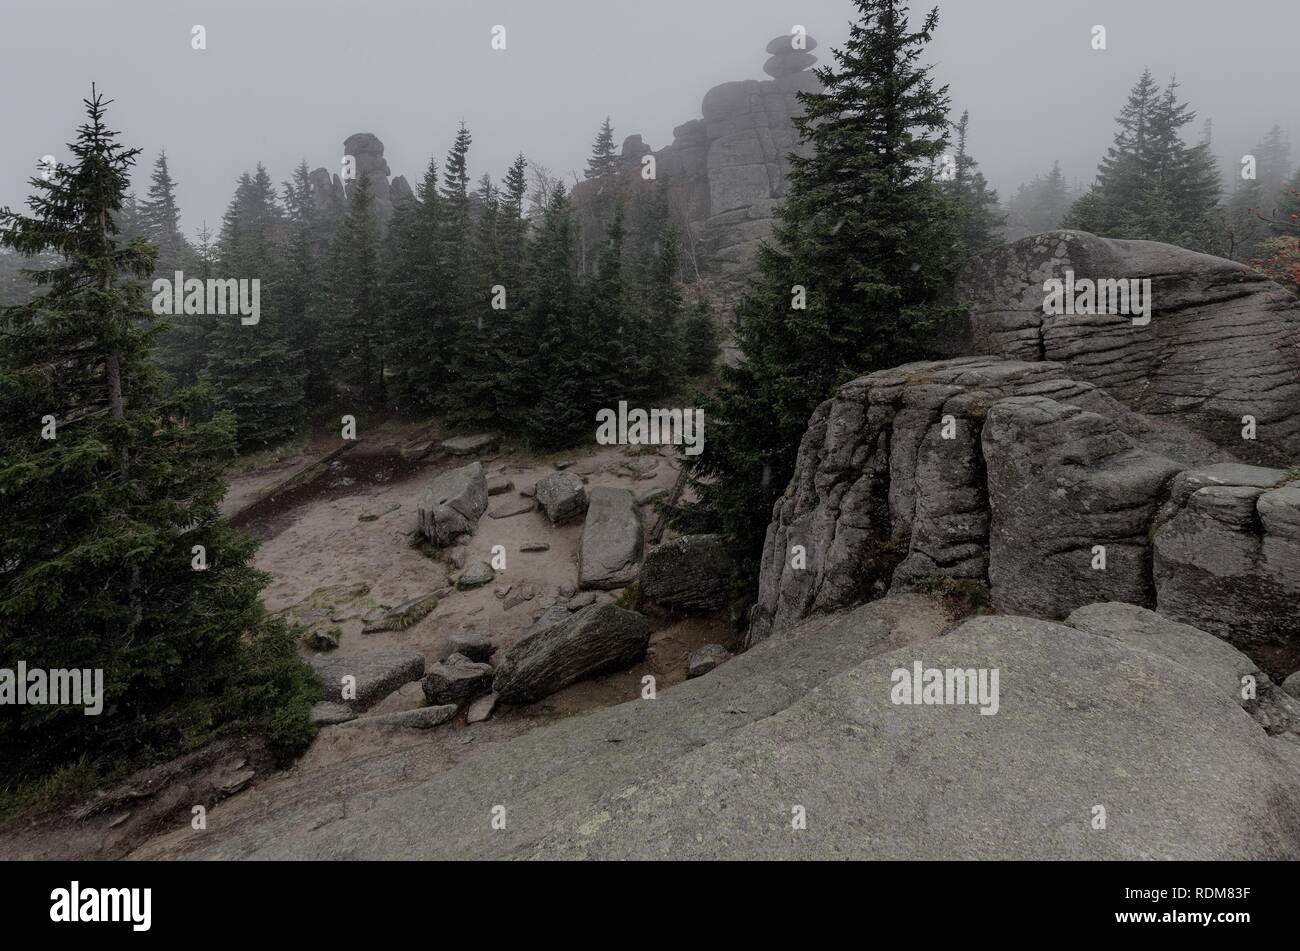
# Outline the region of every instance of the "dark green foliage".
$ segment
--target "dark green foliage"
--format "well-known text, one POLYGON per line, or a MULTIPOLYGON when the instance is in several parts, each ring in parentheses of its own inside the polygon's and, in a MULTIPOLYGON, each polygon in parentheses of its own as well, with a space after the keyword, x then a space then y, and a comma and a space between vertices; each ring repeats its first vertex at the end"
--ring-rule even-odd
POLYGON ((686 373, 692 377, 712 371, 718 355, 719 349, 717 324, 707 300, 701 297, 692 308, 686 322, 684 332, 684 343, 685 353, 684 368, 686 373))
POLYGON ((260 162, 254 175, 243 174, 223 220, 218 247, 216 271, 220 280, 259 280, 260 315, 256 323, 246 324, 239 316, 207 314, 209 359, 204 377, 212 382, 218 407, 235 415, 240 451, 263 449, 285 443, 304 427, 304 383, 307 371, 299 343, 281 308, 285 287, 280 240, 284 222, 270 177, 260 162))
POLYGON ((10 792, 71 761, 90 761, 93 771, 156 761, 232 731, 265 731, 283 753, 301 749, 311 734, 306 711, 317 691, 284 626, 267 621, 258 596, 267 579, 251 566, 254 545, 219 518, 223 466, 233 453, 235 422, 227 413, 200 422, 195 390, 172 391, 150 360, 158 330, 143 283, 155 268, 155 249, 139 239, 124 241, 117 224, 130 168, 139 150, 124 149, 103 123, 105 102, 95 94, 70 151, 74 159, 47 182, 32 178, 31 217, 0 211, 0 244, 29 256, 53 251, 60 261, 32 274, 44 296, 0 312, 0 494, 7 522, 0 540, 0 667, 103 669, 105 704, 100 716, 86 716, 80 707, 6 705, 0 709, 0 748, 10 792), (205 546, 207 571, 192 570, 195 545, 205 546), (53 439, 41 438, 46 416, 58 422, 53 439))
POLYGON ((996 190, 990 188, 983 174, 978 169, 978 163, 969 153, 967 143, 969 113, 965 110, 955 128, 957 137, 955 153, 953 157, 951 178, 943 183, 944 190, 957 209, 960 233, 961 257, 965 259, 986 250, 999 242, 1001 229, 1005 223, 1005 217, 997 211, 998 199, 996 190))
POLYGON ((843 49, 834 50, 835 65, 818 69, 824 92, 800 95, 808 114, 797 122, 802 138, 815 147, 811 157, 795 156, 773 243, 759 249, 759 276, 738 311, 735 333, 745 361, 721 371, 722 389, 705 407, 708 435, 704 453, 690 461, 691 484, 700 502, 675 516, 682 528, 722 531, 734 541, 742 587, 752 583, 772 505, 787 484, 810 413, 840 383, 862 372, 926 356, 924 342, 952 312, 938 304, 957 264, 957 215, 931 173, 946 147, 948 96, 918 61, 938 22, 933 10, 914 31, 907 6, 896 0, 856 0, 859 16, 843 49), (796 309, 798 287, 806 290, 806 308, 796 309))
POLYGON ((381 280, 378 226, 374 212, 372 186, 368 177, 363 175, 350 188, 348 210, 330 253, 329 322, 324 338, 331 360, 331 378, 338 382, 358 409, 373 410, 383 408, 385 396, 384 358, 387 323, 380 314, 381 280))
POLYGON ((1220 249, 1221 233, 1217 210, 1221 187, 1217 166, 1207 141, 1190 147, 1182 141, 1182 129, 1196 117, 1189 105, 1177 101, 1177 83, 1171 80, 1162 94, 1148 69, 1144 70, 1116 121, 1118 126, 1114 141, 1099 166, 1097 180, 1085 196, 1075 203, 1063 224, 1108 237, 1157 240, 1211 253, 1220 249))

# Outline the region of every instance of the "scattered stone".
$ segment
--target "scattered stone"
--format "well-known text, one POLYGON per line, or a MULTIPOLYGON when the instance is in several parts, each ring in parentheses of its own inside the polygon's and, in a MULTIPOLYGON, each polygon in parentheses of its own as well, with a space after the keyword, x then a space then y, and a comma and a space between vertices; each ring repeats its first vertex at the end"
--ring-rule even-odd
POLYGON ((546 627, 541 627, 512 647, 496 670, 492 685, 502 702, 516 704, 539 700, 577 681, 630 666, 643 658, 649 643, 650 625, 643 616, 608 605, 594 605, 572 615, 562 608, 550 610, 562 612, 563 620, 546 627))
POLYGON ((447 550, 446 557, 446 561, 449 567, 458 570, 464 568, 470 554, 468 546, 458 545, 447 550))
POLYGON ((489 433, 457 437, 445 440, 439 444, 441 449, 453 456, 467 456, 485 452, 495 447, 499 440, 498 435, 489 433))
POLYGON ((256 775, 254 769, 242 769, 230 775, 220 782, 218 788, 221 793, 227 796, 234 795, 247 787, 256 775))
POLYGON ((567 599, 573 597, 576 592, 576 587, 572 584, 566 583, 558 586, 557 589, 557 593, 559 597, 567 599))
POLYGON ((639 573, 644 541, 641 517, 632 493, 625 489, 598 486, 592 490, 588 511, 579 546, 579 589, 610 589, 623 587, 635 581, 639 573))
POLYGON ((324 651, 336 649, 339 645, 339 640, 342 635, 341 629, 337 627, 326 629, 315 628, 306 637, 307 644, 314 649, 324 651))
POLYGON ((552 524, 559 524, 580 517, 587 511, 588 505, 587 493, 581 479, 572 473, 558 472, 550 475, 536 483, 535 490, 536 501, 541 507, 552 524))
POLYGON ((733 657, 732 653, 720 644, 710 643, 692 652, 688 658, 687 678, 691 679, 701 676, 711 671, 733 657))
POLYGON ((573 460, 563 460, 554 462, 554 467, 558 470, 564 471, 573 465, 573 460))
POLYGON ((351 707, 343 703, 328 701, 322 701, 313 705, 310 716, 311 722, 316 725, 331 725, 346 722, 355 718, 356 714, 351 707))
POLYGON ((430 593, 410 600, 388 610, 377 620, 368 622, 363 629, 363 634, 368 634, 389 631, 404 630, 412 626, 430 614, 438 605, 439 599, 436 594, 430 593))
POLYGON ((458 589, 465 590, 480 587, 492 581, 495 576, 495 572, 489 563, 482 561, 478 561, 471 564, 456 577, 455 584, 458 589))
POLYGON ((683 535, 649 551, 640 574, 640 594, 648 601, 674 610, 689 611, 711 611, 723 609, 727 603, 731 569, 730 553, 722 535, 683 535))
POLYGON ((474 662, 485 663, 496 649, 495 645, 486 637, 479 633, 472 631, 455 633, 449 636, 439 658, 444 661, 453 654, 460 654, 474 662))
POLYGON ((330 620, 335 623, 342 623, 353 620, 364 619, 377 610, 381 615, 387 608, 378 604, 374 601, 367 597, 350 603, 331 612, 330 620))
POLYGON ((355 712, 364 711, 405 684, 423 677, 425 662, 422 654, 411 652, 377 652, 348 656, 334 654, 310 656, 307 661, 321 679, 325 690, 325 698, 347 705, 355 712), (354 696, 348 698, 343 695, 345 677, 355 678, 354 696))
POLYGON ((535 507, 534 501, 530 499, 503 499, 496 505, 489 508, 488 515, 494 519, 503 519, 533 511, 535 507))
POLYGON ((498 694, 490 693, 472 702, 467 711, 466 721, 471 724, 486 721, 491 717, 498 701, 498 694))
POLYGON ((525 542, 520 548, 520 552, 543 552, 547 551, 551 548, 547 542, 525 542))
POLYGON ((458 708, 452 704, 429 706, 403 711, 358 718, 347 722, 352 726, 373 726, 420 729, 429 729, 450 721, 455 715, 458 708))
POLYGON ((473 533, 481 516, 487 507, 486 483, 481 463, 475 462, 468 465, 439 475, 419 501, 417 509, 419 531, 432 543, 440 547, 448 547, 459 536, 473 533))
POLYGON ((519 489, 518 493, 521 497, 528 498, 533 498, 535 494, 535 486, 529 486, 519 489))
POLYGON ((568 600, 567 605, 567 609, 571 611, 576 611, 582 608, 596 603, 598 595, 594 592, 584 592, 576 595, 568 600))
POLYGON ((538 591, 535 585, 527 582, 513 587, 505 597, 503 605, 503 609, 507 611, 536 597, 538 591))
POLYGON ((441 705, 448 704, 460 706, 491 688, 494 670, 489 664, 473 661, 460 653, 453 653, 445 660, 434 666, 424 678, 422 687, 425 698, 430 705, 441 705))
POLYGON ((514 489, 514 483, 510 478, 501 473, 493 473, 488 476, 486 481, 488 496, 495 496, 509 492, 514 489))
POLYGON ((358 516, 358 520, 362 522, 372 522, 377 520, 384 515, 388 514, 401 508, 401 503, 395 502, 379 509, 364 511, 358 516))

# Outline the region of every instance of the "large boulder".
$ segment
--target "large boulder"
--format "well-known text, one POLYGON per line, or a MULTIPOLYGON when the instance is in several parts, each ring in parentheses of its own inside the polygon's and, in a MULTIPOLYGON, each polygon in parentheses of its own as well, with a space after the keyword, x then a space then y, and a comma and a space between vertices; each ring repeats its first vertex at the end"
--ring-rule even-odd
POLYGON ((534 489, 535 501, 542 509, 552 524, 560 524, 580 517, 587 511, 588 503, 586 488, 580 477, 570 471, 557 471, 537 482, 534 489))
POLYGON ((1053 231, 1029 237, 978 256, 963 269, 958 297, 971 303, 965 332, 946 335, 958 352, 990 354, 1016 360, 1046 360, 1061 363, 1072 378, 1097 385, 1132 409, 1155 416, 1174 418, 1246 460, 1280 464, 1300 457, 1300 304, 1295 295, 1243 264, 1157 242, 1104 239, 1079 231, 1053 231), (1149 280, 1152 306, 1147 324, 1124 313, 1045 315, 1045 281, 1066 279, 1068 270, 1080 281, 1149 280), (1243 415, 1255 418, 1255 439, 1242 439, 1243 415))
POLYGON ((480 518, 486 509, 488 496, 485 476, 481 463, 476 462, 444 473, 436 477, 417 504, 418 530, 433 544, 443 548, 451 545, 459 536, 473 533, 480 518))
POLYGON ((1056 618, 1079 606, 1101 600, 1153 604, 1154 593, 1151 581, 1149 527, 1172 478, 1183 468, 1179 463, 1142 449, 1109 418, 1040 395, 1003 398, 989 409, 982 438, 990 510, 988 568, 992 599, 1002 610, 1056 618))
POLYGON ((590 606, 548 625, 535 625, 534 631, 509 650, 496 669, 492 689, 503 703, 518 704, 539 700, 577 681, 627 667, 643 658, 649 643, 650 629, 648 622, 640 615, 608 604, 590 606))
MULTIPOLYGON (((917 595, 892 596, 851 611, 821 616, 768 640, 704 676, 662 691, 653 703, 637 699, 502 741, 407 786, 358 786, 346 795, 310 786, 311 776, 243 808, 236 799, 216 832, 186 833, 137 857, 273 858, 932 859, 1256 860, 1300 858, 1300 759, 1294 739, 1268 735, 1226 688, 1239 663, 1204 633, 1177 633, 1125 630, 1135 620, 1106 606, 1069 625, 1011 616, 977 618, 940 637, 948 622, 941 606, 917 595), (999 671, 997 713, 977 705, 895 703, 896 671, 911 672, 917 662, 930 669, 999 671), (495 834, 483 836, 485 803, 505 803, 508 823, 495 834), (799 806, 807 826, 791 829, 799 806)), ((374 764, 396 777, 405 752, 374 764)))
POLYGON ((721 609, 727 604, 731 562, 730 554, 722 535, 686 535, 669 541, 648 552, 640 574, 641 596, 648 601, 670 609, 684 611, 713 611, 721 609))
POLYGON ((611 487, 596 487, 592 491, 579 547, 579 587, 583 589, 611 589, 624 587, 637 579, 644 547, 644 536, 640 511, 632 491, 611 487))
POLYGON ((1148 530, 1174 476, 1181 468, 1222 458, 1223 453, 1208 440, 1177 425, 1134 413, 1094 386, 1071 379, 1061 364, 968 357, 883 370, 852 381, 815 411, 800 446, 792 480, 773 511, 762 558, 759 595, 749 634, 751 644, 816 612, 831 610, 894 591, 964 586, 1004 610, 1056 616, 1095 600, 1153 601, 1148 530))
POLYGON ((1296 472, 1242 465, 1218 465, 1186 471, 1175 482, 1169 504, 1154 535, 1154 575, 1158 609, 1162 613, 1244 645, 1283 641, 1300 647, 1300 478, 1296 472))

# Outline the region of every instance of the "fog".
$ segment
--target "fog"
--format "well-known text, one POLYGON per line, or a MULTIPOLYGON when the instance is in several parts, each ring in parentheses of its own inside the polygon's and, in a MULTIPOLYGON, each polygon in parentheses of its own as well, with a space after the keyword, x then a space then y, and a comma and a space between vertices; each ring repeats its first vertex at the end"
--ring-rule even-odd
MULTIPOLYGON (((500 175, 517 152, 566 176, 581 169, 600 121, 611 115, 618 140, 637 132, 656 150, 671 141, 673 127, 699 115, 702 94, 721 81, 763 77, 764 43, 800 23, 818 40, 820 61, 845 38, 854 7, 846 0, 658 0, 652 3, 517 0, 484 2, 409 0, 196 3, 183 0, 44 0, 40 4, 7 3, 0 15, 0 81, 4 87, 0 172, 0 204, 19 205, 42 154, 63 160, 92 81, 115 102, 109 117, 125 143, 143 147, 142 174, 165 146, 189 234, 205 220, 215 229, 240 173, 261 160, 280 182, 299 160, 337 170, 344 137, 361 130, 381 137, 391 169, 416 184, 432 153, 442 157, 462 119, 473 132, 472 173, 500 175), (191 49, 191 27, 199 23, 207 30, 207 50, 191 49), (506 26, 507 49, 491 50, 491 29, 506 26)), ((1088 182, 1113 133, 1112 120, 1142 68, 1150 67, 1161 84, 1176 73, 1182 95, 1198 111, 1194 136, 1205 118, 1213 119, 1215 152, 1233 165, 1276 122, 1295 137, 1300 125, 1294 40, 1300 33, 1300 4, 1269 0, 1153 2, 1149 0, 946 0, 931 53, 940 80, 949 84, 955 114, 971 110, 971 150, 1003 196, 1059 159, 1068 179, 1088 182), (1107 50, 1091 49, 1092 26, 1107 28, 1107 50)))

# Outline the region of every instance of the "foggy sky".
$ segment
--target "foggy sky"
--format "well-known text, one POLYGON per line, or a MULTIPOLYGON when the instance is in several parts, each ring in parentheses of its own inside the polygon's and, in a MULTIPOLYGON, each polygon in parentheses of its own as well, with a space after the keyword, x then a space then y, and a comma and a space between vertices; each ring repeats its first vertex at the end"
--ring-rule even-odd
MULTIPOLYGON (((844 40, 855 7, 847 0, 106 0, 0 0, 0 205, 22 206, 39 157, 48 153, 63 162, 92 79, 115 102, 108 116, 126 144, 144 148, 134 190, 143 196, 149 167, 161 146, 167 150, 187 234, 205 220, 215 232, 239 174, 262 160, 278 185, 301 158, 337 172, 345 136, 372 131, 385 143, 389 166, 415 186, 432 154, 444 155, 462 118, 472 131, 471 174, 501 176, 517 151, 563 175, 582 170, 600 120, 611 115, 617 140, 639 132, 655 150, 670 142, 672 128, 696 116, 709 87, 731 79, 764 79, 765 42, 800 23, 819 41, 819 61, 844 40), (490 30, 497 23, 507 28, 507 50, 490 50, 490 30), (207 51, 190 49, 192 25, 207 27, 207 51)), ((1113 118, 1145 65, 1161 84, 1177 72, 1182 95, 1199 112, 1191 139, 1212 116, 1216 154, 1234 165, 1275 122, 1291 133, 1294 162, 1300 155, 1299 2, 1279 0, 945 0, 931 57, 940 80, 950 84, 954 115, 971 110, 970 150, 1003 197, 1059 158, 1067 178, 1089 182, 1113 132, 1113 118), (1090 49, 1092 25, 1107 27, 1108 50, 1090 49)), ((932 4, 916 3, 914 18, 932 4)))

